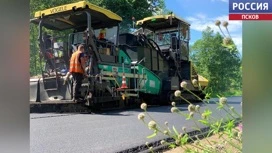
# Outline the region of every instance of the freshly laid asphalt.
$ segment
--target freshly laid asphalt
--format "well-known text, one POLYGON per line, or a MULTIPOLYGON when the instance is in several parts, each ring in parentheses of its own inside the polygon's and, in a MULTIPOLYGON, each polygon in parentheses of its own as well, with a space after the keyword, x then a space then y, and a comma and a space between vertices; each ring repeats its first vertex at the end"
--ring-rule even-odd
MULTIPOLYGON (((145 138, 153 132, 137 118, 139 113, 144 111, 140 109, 132 109, 134 110, 120 111, 112 111, 99 114, 55 114, 51 113, 41 114, 30 114, 30 148, 32 153, 109 153, 118 152, 145 144, 145 143, 163 139, 168 137, 161 134, 151 139, 145 138)), ((184 125, 188 130, 188 131, 195 127, 195 123, 191 120, 185 120, 185 117, 171 113, 171 106, 163 106, 159 107, 152 107, 148 108, 148 113, 163 127, 166 120, 169 124, 170 128, 174 125, 179 132, 182 132, 181 129, 184 125)), ((240 114, 242 110, 240 103, 242 101, 242 97, 228 97, 228 104, 234 107, 240 114)), ((226 112, 221 110, 222 111, 215 110, 217 106, 214 102, 211 102, 208 107, 212 109, 213 117, 217 117, 226 116, 226 112)), ((187 109, 188 103, 176 106, 185 113, 188 113, 187 109)), ((200 109, 202 111, 208 106, 202 105, 200 109)), ((145 120, 147 122, 151 120, 146 116, 145 120)), ((211 101, 218 100, 216 99, 211 99, 211 101)))

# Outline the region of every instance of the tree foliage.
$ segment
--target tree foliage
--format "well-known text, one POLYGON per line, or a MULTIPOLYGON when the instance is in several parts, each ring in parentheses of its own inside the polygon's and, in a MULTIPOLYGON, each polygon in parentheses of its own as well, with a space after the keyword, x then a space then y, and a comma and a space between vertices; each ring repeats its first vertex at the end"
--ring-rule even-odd
POLYGON ((132 18, 134 17, 135 20, 139 20, 146 17, 151 16, 157 12, 165 9, 165 5, 164 0, 113 0, 103 0, 102 4, 101 5, 106 8, 119 15, 122 17, 123 21, 120 25, 121 26, 120 31, 121 33, 125 32, 129 32, 129 29, 135 27, 134 23, 132 18))
POLYGON ((198 40, 194 44, 191 48, 192 51, 191 56, 192 61, 195 63, 197 71, 205 77, 207 77, 209 80, 208 92, 212 92, 214 94, 225 93, 231 90, 236 89, 236 90, 241 88, 241 58, 239 57, 239 53, 236 47, 232 48, 224 47, 223 42, 224 38, 218 33, 214 33, 212 29, 208 27, 202 34, 202 39, 198 40))

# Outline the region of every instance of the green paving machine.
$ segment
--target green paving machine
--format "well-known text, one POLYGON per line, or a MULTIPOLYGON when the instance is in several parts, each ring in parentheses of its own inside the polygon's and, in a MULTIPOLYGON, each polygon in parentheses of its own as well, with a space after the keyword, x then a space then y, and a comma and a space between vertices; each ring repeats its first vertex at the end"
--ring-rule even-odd
POLYGON ((119 48, 126 51, 134 62, 140 61, 143 57, 145 61, 140 64, 152 72, 154 76, 158 77, 159 86, 156 86, 160 94, 154 93, 149 94, 145 92, 142 96, 146 101, 150 101, 154 104, 158 103, 163 104, 168 104, 173 101, 181 101, 173 95, 176 90, 181 90, 183 97, 193 102, 198 100, 195 97, 180 87, 180 83, 184 80, 188 84, 187 88, 204 100, 205 95, 202 91, 208 86, 208 80, 197 73, 192 62, 189 59, 190 24, 183 19, 173 14, 167 15, 160 15, 148 17, 145 18, 136 22, 136 25, 140 28, 131 33, 120 34, 119 39, 119 48), (198 83, 196 84, 191 83, 194 78, 198 83))
MULTIPOLYGON (((73 106, 79 105, 72 102, 72 88, 73 82, 69 73, 69 59, 79 44, 84 44, 86 54, 90 56, 86 63, 86 70, 88 77, 83 80, 81 91, 82 97, 85 97, 85 103, 80 105, 84 108, 89 107, 98 109, 103 108, 122 108, 128 106, 137 105, 144 102, 151 104, 168 104, 175 99, 173 95, 174 91, 179 89, 183 91, 179 85, 181 81, 187 81, 189 87, 194 92, 203 98, 203 94, 199 88, 192 85, 192 79, 198 79, 204 89, 208 80, 201 81, 196 73, 193 71, 191 62, 188 59, 188 55, 183 55, 179 53, 183 50, 181 43, 188 43, 188 39, 180 41, 180 37, 176 37, 175 42, 175 46, 171 36, 171 42, 165 43, 171 48, 167 51, 161 48, 158 43, 144 34, 135 34, 129 33, 119 34, 119 23, 122 22, 122 18, 116 14, 108 10, 85 1, 81 1, 75 3, 67 4, 36 12, 34 17, 30 22, 38 26, 39 31, 38 40, 39 44, 40 62, 44 65, 41 77, 30 78, 30 100, 31 108, 37 108, 41 109, 49 105, 56 108, 58 104, 69 105, 73 106)), ((158 17, 151 17, 143 20, 141 25, 144 29, 148 27, 156 36, 159 25, 151 27, 153 23, 163 24, 170 28, 177 28, 172 33, 180 33, 180 28, 183 24, 189 27, 189 25, 173 16, 171 20, 160 21, 158 17)))

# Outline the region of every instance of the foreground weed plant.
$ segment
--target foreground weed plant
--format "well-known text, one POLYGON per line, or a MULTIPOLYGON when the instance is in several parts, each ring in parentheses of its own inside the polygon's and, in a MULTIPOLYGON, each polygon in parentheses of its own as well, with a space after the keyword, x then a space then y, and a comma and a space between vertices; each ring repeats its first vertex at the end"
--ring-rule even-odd
MULTIPOLYGON (((223 152, 230 153, 236 153, 242 152, 242 115, 237 112, 233 106, 228 105, 228 99, 222 96, 218 96, 217 108, 213 113, 213 110, 209 104, 209 100, 200 98, 195 94, 191 91, 187 89, 187 82, 181 82, 180 86, 186 91, 193 95, 205 105, 205 109, 199 105, 195 105, 183 97, 182 92, 179 90, 175 91, 175 96, 182 99, 188 103, 188 112, 182 111, 176 106, 176 102, 172 102, 171 112, 176 115, 183 117, 187 120, 192 120, 195 126, 190 128, 192 128, 192 130, 196 130, 200 133, 205 133, 200 129, 201 125, 208 128, 206 134, 202 134, 194 136, 191 135, 186 127, 180 127, 180 131, 174 126, 170 127, 167 121, 164 125, 160 125, 148 112, 147 105, 146 103, 142 103, 140 107, 144 111, 138 115, 138 119, 142 121, 149 129, 153 131, 151 135, 147 136, 147 138, 152 138, 158 135, 158 134, 162 134, 170 138, 175 141, 168 142, 162 139, 161 144, 166 145, 170 148, 180 147, 187 153, 219 153, 223 152), (217 136, 216 141, 212 141, 208 139, 211 135, 217 136), (222 112, 227 115, 221 115, 222 112), (236 123, 239 123, 238 127, 236 123)), ((153 151, 152 146, 147 143, 146 144, 152 153, 153 151)), ((194 84, 198 84, 196 79, 191 82, 194 84)))

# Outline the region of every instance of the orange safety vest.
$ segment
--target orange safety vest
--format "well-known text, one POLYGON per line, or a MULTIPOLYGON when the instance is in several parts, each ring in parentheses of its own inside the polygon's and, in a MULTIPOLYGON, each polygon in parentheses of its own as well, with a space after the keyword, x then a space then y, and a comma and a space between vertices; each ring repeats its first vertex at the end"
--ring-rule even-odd
POLYGON ((80 62, 78 61, 80 60, 79 57, 82 52, 78 51, 77 51, 73 53, 71 58, 70 61, 70 70, 69 72, 71 73, 73 72, 78 73, 82 73, 83 75, 84 71, 82 67, 80 62))

